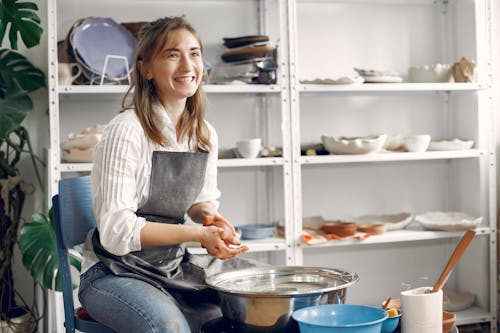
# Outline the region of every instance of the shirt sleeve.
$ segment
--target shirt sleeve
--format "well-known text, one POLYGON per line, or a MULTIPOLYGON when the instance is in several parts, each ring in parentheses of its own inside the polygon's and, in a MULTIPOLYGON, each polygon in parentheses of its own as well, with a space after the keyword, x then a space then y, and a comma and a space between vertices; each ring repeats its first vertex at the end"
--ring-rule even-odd
POLYGON ((145 223, 145 219, 136 215, 139 200, 136 171, 141 159, 141 144, 143 135, 140 129, 130 124, 116 122, 108 125, 99 144, 95 147, 92 175, 93 208, 102 246, 113 255, 122 255, 141 249, 140 232, 145 223))
POLYGON ((219 202, 218 200, 221 194, 217 186, 217 171, 218 149, 218 139, 217 134, 214 128, 207 122, 208 127, 210 135, 210 141, 212 145, 212 148, 209 153, 206 170, 205 177, 202 189, 199 194, 194 203, 194 204, 202 202, 210 202, 214 204, 217 209, 219 206, 219 202))

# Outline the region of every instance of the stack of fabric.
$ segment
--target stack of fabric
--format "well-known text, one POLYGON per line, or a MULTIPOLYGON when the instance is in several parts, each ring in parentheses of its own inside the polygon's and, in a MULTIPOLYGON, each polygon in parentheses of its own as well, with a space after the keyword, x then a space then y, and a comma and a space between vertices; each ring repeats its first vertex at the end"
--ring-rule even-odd
POLYGON ((276 71, 277 67, 276 58, 276 48, 269 44, 269 37, 265 35, 249 35, 233 38, 223 38, 224 46, 229 49, 223 53, 221 57, 223 63, 216 65, 210 78, 212 83, 237 83, 260 84, 271 84, 276 83, 276 71))

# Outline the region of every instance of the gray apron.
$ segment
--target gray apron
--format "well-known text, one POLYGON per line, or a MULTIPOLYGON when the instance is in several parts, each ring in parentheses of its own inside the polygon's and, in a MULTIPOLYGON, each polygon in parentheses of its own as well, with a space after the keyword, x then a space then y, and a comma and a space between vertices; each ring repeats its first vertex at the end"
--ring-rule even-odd
MULTIPOLYGON (((220 271, 251 266, 256 266, 253 262, 239 259, 221 260, 208 255, 193 255, 187 252, 184 244, 146 248, 121 256, 114 255, 105 250, 100 243, 98 232, 96 228, 92 237, 93 248, 97 256, 115 275, 135 278, 145 281, 174 296, 186 317, 193 332, 198 332, 203 323, 222 316, 215 292, 209 289, 204 282, 206 276, 220 271)), ((145 218, 149 221, 174 224, 183 224, 185 213, 189 209, 200 192, 204 181, 208 154, 204 152, 178 152, 154 151, 152 158, 152 166, 149 197, 145 205, 138 210, 136 214, 145 218)))

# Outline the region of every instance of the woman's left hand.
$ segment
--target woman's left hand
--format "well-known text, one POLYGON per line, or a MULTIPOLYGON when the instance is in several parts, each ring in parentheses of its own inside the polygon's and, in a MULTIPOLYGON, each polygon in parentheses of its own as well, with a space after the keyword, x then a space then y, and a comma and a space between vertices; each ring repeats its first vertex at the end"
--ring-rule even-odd
POLYGON ((211 225, 216 226, 224 230, 224 234, 222 238, 227 245, 240 245, 241 243, 239 239, 233 226, 226 219, 219 215, 205 215, 203 225, 205 226, 209 226, 211 225))

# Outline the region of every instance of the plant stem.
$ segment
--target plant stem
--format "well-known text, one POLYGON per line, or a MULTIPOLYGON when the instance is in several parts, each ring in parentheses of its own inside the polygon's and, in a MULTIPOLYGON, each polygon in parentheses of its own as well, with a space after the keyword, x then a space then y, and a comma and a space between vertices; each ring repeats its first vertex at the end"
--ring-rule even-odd
POLYGON ((21 125, 20 129, 22 130, 23 134, 23 138, 25 139, 28 146, 29 154, 32 161, 33 167, 34 168, 38 184, 42 193, 42 199, 44 210, 44 211, 48 211, 48 207, 47 200, 45 193, 45 188, 36 162, 37 162, 35 158, 36 156, 33 151, 32 145, 30 139, 28 131, 23 127, 21 125))

